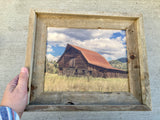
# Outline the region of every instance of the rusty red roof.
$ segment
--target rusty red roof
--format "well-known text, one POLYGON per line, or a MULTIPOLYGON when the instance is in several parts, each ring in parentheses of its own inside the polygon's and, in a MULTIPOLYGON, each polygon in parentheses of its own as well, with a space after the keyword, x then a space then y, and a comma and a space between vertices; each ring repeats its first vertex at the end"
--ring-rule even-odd
POLYGON ((113 68, 109 63, 103 56, 96 52, 86 49, 73 45, 69 44, 67 45, 71 46, 76 49, 80 51, 85 58, 89 64, 91 64, 101 67, 109 69, 119 70, 120 69, 113 68))

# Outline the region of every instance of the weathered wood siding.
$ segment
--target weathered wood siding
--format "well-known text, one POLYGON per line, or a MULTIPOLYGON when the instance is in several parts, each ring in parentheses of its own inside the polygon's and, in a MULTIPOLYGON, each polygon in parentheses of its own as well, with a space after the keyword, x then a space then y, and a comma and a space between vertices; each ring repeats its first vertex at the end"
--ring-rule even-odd
POLYGON ((88 71, 91 76, 96 77, 110 78, 114 77, 112 78, 119 78, 117 77, 126 78, 128 77, 128 72, 119 70, 106 69, 104 68, 92 65, 89 64, 88 67, 88 71))
POLYGON ((59 62, 58 60, 59 68, 59 73, 65 75, 72 75, 70 76, 77 75, 85 75, 87 72, 86 73, 87 69, 87 62, 82 55, 80 51, 76 50, 76 49, 69 46, 68 46, 64 54, 63 54, 61 59, 60 60, 59 62))

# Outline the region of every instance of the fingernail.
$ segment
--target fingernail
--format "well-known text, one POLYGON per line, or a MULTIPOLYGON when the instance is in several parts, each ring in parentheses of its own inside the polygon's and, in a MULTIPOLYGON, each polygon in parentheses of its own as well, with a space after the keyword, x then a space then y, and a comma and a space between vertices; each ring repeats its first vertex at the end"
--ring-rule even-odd
POLYGON ((28 76, 28 69, 24 67, 22 67, 21 70, 21 72, 27 73, 28 76))

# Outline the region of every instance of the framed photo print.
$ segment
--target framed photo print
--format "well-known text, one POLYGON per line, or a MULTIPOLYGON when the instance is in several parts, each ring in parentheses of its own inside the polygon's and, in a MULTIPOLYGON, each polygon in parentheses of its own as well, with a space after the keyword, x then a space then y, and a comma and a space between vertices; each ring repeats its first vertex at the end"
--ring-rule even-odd
POLYGON ((57 12, 49 10, 39 11, 41 10, 31 10, 29 25, 28 39, 25 65, 29 68, 30 74, 28 86, 29 88, 29 99, 26 111, 103 111, 144 111, 151 110, 151 104, 149 78, 147 64, 147 58, 143 28, 143 19, 142 15, 113 14, 105 13, 89 13, 57 12))

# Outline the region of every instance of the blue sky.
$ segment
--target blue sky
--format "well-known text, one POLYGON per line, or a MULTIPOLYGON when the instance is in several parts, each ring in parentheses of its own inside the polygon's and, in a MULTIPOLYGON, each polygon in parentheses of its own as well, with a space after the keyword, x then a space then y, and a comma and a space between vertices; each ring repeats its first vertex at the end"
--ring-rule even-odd
POLYGON ((126 57, 126 35, 124 30, 114 30, 96 29, 84 29, 58 28, 50 27, 48 28, 47 45, 46 56, 48 60, 51 60, 56 61, 63 53, 67 44, 71 44, 94 51, 98 52, 100 54, 105 57, 107 61, 114 60, 115 60, 122 57, 126 57))

